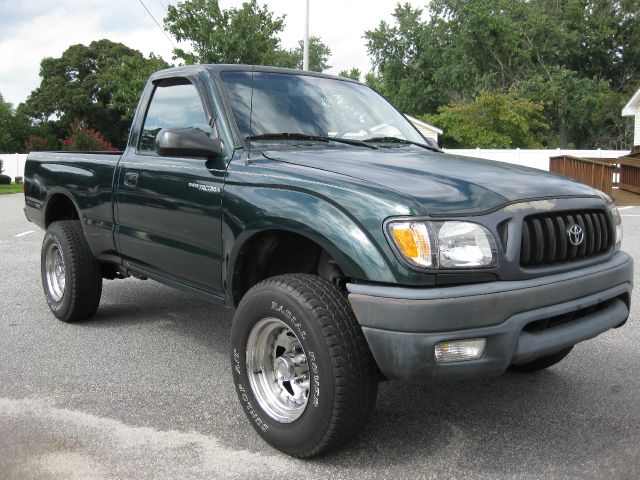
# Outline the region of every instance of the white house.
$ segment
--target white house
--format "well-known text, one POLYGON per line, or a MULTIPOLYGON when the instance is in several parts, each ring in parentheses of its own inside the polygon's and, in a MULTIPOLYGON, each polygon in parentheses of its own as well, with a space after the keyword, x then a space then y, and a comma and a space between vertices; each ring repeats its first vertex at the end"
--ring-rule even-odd
POLYGON ((629 101, 625 106, 622 111, 622 116, 635 116, 634 125, 634 136, 633 145, 635 146, 640 145, 640 89, 638 89, 629 101))
POLYGON ((438 136, 444 132, 442 130, 418 119, 409 115, 405 114, 405 117, 427 138, 433 139, 438 144, 438 136))

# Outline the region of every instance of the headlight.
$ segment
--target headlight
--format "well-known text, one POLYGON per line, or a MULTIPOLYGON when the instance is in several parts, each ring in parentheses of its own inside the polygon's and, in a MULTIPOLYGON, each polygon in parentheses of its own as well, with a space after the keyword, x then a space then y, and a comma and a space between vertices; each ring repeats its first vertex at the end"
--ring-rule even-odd
POLYGON ((621 218, 620 214, 617 208, 612 204, 608 205, 611 212, 612 218, 614 222, 615 234, 615 251, 620 250, 623 236, 623 230, 621 218))
POLYGON ((388 223, 387 228, 394 245, 401 255, 412 265, 424 268, 462 268, 495 266, 497 262, 497 249, 494 237, 485 227, 475 223, 458 221, 431 222, 420 221, 393 221, 388 223))
POLYGON ((433 233, 429 231, 430 224, 422 222, 391 222, 388 227, 396 247, 398 248, 400 252, 411 264, 421 267, 437 267, 436 253, 432 248, 433 233))

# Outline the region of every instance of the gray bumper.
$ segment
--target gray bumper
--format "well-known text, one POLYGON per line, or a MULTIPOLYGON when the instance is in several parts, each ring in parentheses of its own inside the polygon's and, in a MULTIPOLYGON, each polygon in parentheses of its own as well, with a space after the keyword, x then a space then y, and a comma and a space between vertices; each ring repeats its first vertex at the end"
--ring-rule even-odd
POLYGON ((606 263, 566 273, 522 281, 504 281, 454 287, 422 289, 348 284, 350 302, 380 369, 388 378, 419 379, 428 378, 491 375, 502 373, 510 364, 527 362, 596 336, 625 322, 629 314, 629 304, 633 278, 633 261, 625 252, 619 252, 606 263), (480 337, 487 339, 484 355, 477 360, 437 365, 434 358, 435 344, 445 341, 480 337), (542 328, 545 319, 553 319, 554 327, 542 328))

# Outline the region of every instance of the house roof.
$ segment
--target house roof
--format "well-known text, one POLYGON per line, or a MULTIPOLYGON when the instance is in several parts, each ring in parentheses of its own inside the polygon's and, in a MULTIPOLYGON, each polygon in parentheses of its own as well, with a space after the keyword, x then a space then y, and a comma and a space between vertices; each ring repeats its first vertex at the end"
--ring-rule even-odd
POLYGON ((636 115, 637 108, 640 104, 640 87, 632 97, 622 110, 622 116, 632 116, 636 115))
POLYGON ((439 134, 443 134, 443 130, 440 129, 434 126, 420 120, 414 117, 407 114, 404 114, 407 119, 411 122, 413 123, 429 129, 438 133, 439 134))

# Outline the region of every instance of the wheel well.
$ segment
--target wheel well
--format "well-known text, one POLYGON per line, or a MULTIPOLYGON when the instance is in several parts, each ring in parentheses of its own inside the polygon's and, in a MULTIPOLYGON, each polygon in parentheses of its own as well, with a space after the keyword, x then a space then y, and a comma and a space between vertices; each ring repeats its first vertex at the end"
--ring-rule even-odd
POLYGON ((52 223, 56 221, 67 220, 78 220, 79 216, 76 208, 72 201, 65 194, 55 194, 48 202, 45 217, 45 224, 47 228, 52 223))
POLYGON ((283 231, 268 231, 256 235, 250 239, 242 246, 235 263, 232 280, 232 292, 234 305, 237 306, 244 295, 252 286, 265 279, 277 275, 295 273, 308 273, 318 275, 342 288, 346 282, 342 269, 338 265, 323 248, 308 238, 294 233, 283 231))

